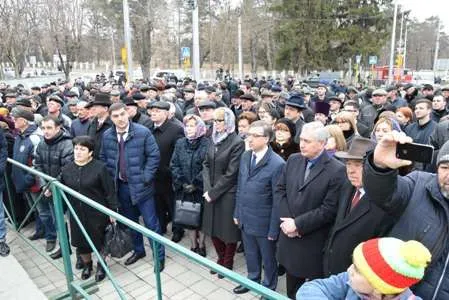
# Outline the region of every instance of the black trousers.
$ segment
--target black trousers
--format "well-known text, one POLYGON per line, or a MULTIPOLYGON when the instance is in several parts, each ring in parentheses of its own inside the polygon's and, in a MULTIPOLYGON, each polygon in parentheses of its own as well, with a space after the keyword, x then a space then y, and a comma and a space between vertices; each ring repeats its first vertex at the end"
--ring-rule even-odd
POLYGON ((291 299, 296 299, 296 293, 299 288, 306 282, 306 279, 304 278, 297 277, 293 275, 292 275, 287 272, 286 275, 286 280, 287 296, 291 299))

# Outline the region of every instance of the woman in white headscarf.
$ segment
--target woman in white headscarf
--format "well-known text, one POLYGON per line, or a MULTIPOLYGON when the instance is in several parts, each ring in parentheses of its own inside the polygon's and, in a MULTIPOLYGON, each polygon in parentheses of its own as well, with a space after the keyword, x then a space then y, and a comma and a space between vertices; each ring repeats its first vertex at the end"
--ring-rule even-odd
MULTIPOLYGON (((233 268, 234 257, 237 243, 240 239, 240 231, 233 221, 233 215, 235 204, 235 198, 240 158, 245 149, 244 142, 235 131, 235 117, 232 111, 227 108, 217 108, 214 113, 214 121, 212 137, 212 142, 207 153, 203 166, 204 196, 205 200, 202 229, 205 234, 211 236, 213 244, 217 253, 218 259, 217 263, 229 269, 233 268)), ((216 274, 212 270, 211 274, 216 274)))

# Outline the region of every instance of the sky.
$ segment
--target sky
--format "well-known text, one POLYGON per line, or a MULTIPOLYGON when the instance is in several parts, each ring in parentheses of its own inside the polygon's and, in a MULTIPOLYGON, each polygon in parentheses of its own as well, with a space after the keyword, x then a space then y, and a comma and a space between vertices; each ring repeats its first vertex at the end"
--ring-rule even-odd
POLYGON ((411 10, 410 17, 414 17, 421 21, 422 21, 429 17, 434 16, 439 16, 443 23, 444 29, 442 30, 446 33, 449 33, 449 20, 447 16, 449 9, 449 0, 398 0, 398 3, 403 6, 403 10, 411 10))

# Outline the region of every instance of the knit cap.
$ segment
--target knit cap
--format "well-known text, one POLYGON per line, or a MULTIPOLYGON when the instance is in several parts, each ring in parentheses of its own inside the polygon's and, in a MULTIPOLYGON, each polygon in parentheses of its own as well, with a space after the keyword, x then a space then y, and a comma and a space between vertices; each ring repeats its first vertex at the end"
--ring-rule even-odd
POLYGON ((431 259, 431 254, 427 248, 419 242, 413 240, 405 242, 395 238, 389 237, 372 239, 361 243, 355 248, 353 255, 353 263, 361 274, 367 279, 371 286, 384 295, 392 295, 399 294, 411 286, 418 282, 423 278, 425 269, 431 259))

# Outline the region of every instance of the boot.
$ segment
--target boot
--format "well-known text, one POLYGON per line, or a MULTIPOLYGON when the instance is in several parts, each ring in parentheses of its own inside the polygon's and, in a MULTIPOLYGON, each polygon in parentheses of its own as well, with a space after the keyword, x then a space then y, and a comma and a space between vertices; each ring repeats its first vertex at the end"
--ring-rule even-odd
POLYGON ((84 263, 84 267, 81 276, 82 280, 84 280, 88 279, 91 275, 93 267, 92 266, 92 261, 91 261, 87 263, 84 263))
POLYGON ((102 281, 106 276, 105 270, 103 268, 99 262, 97 262, 97 268, 95 276, 95 281, 98 282, 102 281))
POLYGON ((77 254, 77 258, 75 268, 79 270, 84 268, 84 263, 79 254, 77 254))

